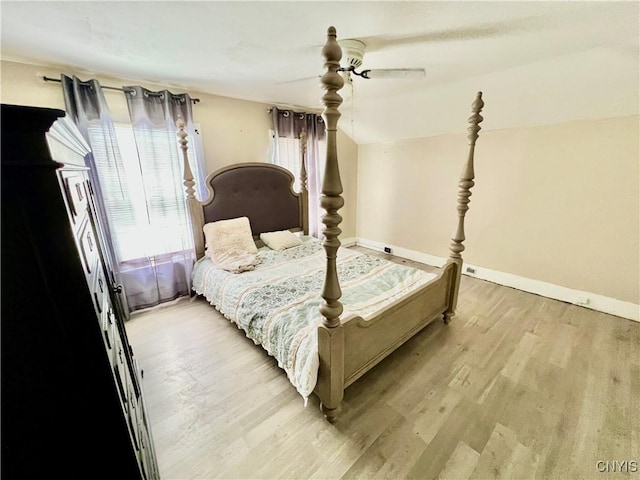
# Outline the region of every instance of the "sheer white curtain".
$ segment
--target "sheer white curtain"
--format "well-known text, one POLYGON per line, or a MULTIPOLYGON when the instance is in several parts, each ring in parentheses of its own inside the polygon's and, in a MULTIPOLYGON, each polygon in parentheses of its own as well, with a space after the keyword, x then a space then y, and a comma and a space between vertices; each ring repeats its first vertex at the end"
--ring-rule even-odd
MULTIPOLYGON (((181 116, 184 120, 192 141, 195 136, 191 108, 191 100, 188 94, 175 95, 168 91, 153 92, 138 86, 125 87, 132 127, 131 132, 121 131, 118 140, 133 147, 137 154, 135 158, 125 158, 124 188, 128 193, 129 202, 114 206, 112 210, 121 261, 121 272, 127 287, 127 294, 131 309, 145 308, 189 294, 194 256, 193 243, 188 216, 185 205, 185 196, 182 177, 182 158, 178 144, 176 121, 181 116)), ((202 163, 196 156, 196 149, 190 149, 190 162, 197 184, 201 186, 203 173, 202 163)))
POLYGON ((322 177, 326 155, 325 128, 322 116, 311 113, 302 113, 271 107, 272 121, 272 135, 271 162, 284 167, 291 171, 295 177, 294 189, 299 192, 300 186, 301 157, 300 144, 300 135, 303 131, 307 134, 306 167, 308 177, 307 181, 309 196, 309 234, 320 239, 322 229, 320 201, 322 177))

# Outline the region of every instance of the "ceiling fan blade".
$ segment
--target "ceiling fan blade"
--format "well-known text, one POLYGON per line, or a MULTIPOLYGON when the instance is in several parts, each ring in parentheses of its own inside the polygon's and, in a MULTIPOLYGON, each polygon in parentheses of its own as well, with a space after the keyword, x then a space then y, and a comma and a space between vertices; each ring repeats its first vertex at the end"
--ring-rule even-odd
POLYGON ((392 68, 388 69, 379 69, 363 70, 361 75, 365 78, 372 79, 421 79, 426 76, 426 72, 424 68, 392 68))
POLYGON ((536 27, 540 23, 540 17, 525 17, 518 19, 514 19, 508 22, 498 22, 486 23, 473 26, 463 27, 437 31, 420 32, 408 35, 378 35, 359 37, 357 38, 365 43, 367 52, 377 51, 385 48, 427 42, 457 41, 476 40, 486 38, 490 38, 512 33, 517 30, 529 29, 536 27))
POLYGON ((293 83, 310 82, 310 81, 315 79, 315 80, 319 81, 321 77, 321 75, 317 75, 313 76, 301 78, 285 81, 275 83, 278 85, 290 84, 293 83))
POLYGON ((471 29, 457 29, 434 32, 416 33, 418 34, 397 36, 385 35, 380 35, 364 37, 359 38, 367 45, 367 51, 371 52, 390 47, 431 42, 463 40, 470 40, 497 35, 498 31, 490 27, 476 27, 471 29))

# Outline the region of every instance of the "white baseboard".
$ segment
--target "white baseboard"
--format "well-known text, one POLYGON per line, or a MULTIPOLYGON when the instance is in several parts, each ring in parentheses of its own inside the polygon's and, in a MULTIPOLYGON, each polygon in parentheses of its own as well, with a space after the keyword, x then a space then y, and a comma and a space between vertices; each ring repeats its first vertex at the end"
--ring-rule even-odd
POLYGON ((342 246, 347 247, 355 246, 357 243, 357 239, 354 237, 348 237, 350 238, 340 239, 340 241, 342 246))
MULTIPOLYGON (((605 313, 640 322, 640 305, 589 292, 577 290, 537 280, 463 263, 463 274, 480 279, 521 290, 527 292, 566 302, 605 313), (474 273, 467 272, 468 268, 472 269, 474 273)), ((393 255, 440 268, 444 265, 447 259, 442 257, 430 255, 424 253, 358 237, 355 241, 357 245, 384 253, 384 247, 390 248, 393 255)))

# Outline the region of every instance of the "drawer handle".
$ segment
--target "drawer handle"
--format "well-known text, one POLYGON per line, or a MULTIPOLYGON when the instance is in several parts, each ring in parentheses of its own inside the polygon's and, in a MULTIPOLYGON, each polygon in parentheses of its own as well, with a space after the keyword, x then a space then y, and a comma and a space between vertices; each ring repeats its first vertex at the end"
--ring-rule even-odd
POLYGON ((87 235, 87 240, 90 252, 91 251, 93 251, 93 248, 94 246, 91 234, 91 232, 88 232, 87 235))
POLYGON ((105 292, 104 291, 103 286, 103 282, 101 278, 99 278, 98 281, 98 285, 100 289, 101 293, 105 292))

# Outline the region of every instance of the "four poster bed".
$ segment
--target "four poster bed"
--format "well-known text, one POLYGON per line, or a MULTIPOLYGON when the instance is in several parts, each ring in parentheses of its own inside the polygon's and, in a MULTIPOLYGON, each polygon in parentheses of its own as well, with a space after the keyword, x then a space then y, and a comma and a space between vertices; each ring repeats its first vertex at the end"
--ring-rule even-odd
POLYGON ((308 237, 308 201, 303 138, 302 147, 301 193, 293 192, 293 175, 283 168, 265 163, 235 164, 212 173, 207 179, 209 198, 201 203, 194 195, 194 181, 186 158, 187 142, 183 124, 179 124, 179 136, 185 162, 185 183, 197 258, 193 275, 193 288, 273 356, 305 399, 313 392, 317 394, 326 419, 333 422, 338 415, 344 389, 436 318, 442 317, 447 324, 455 311, 461 274, 465 215, 474 183, 473 159, 483 104, 480 91, 473 103, 468 136, 470 149, 459 183, 458 224, 450 245, 450 258, 438 274, 432 274, 340 247, 339 210, 344 204, 337 159, 336 134, 341 98, 337 93, 344 83, 339 73, 341 54, 334 28, 330 26, 323 51, 326 71, 321 80, 325 93, 322 98, 327 142, 327 156, 320 204, 327 211, 323 218, 323 241, 308 237))

